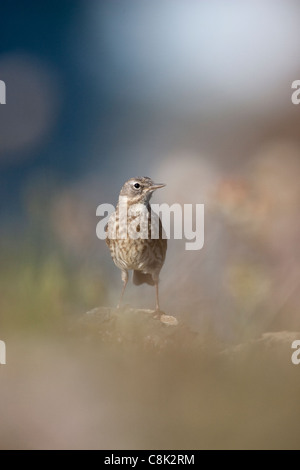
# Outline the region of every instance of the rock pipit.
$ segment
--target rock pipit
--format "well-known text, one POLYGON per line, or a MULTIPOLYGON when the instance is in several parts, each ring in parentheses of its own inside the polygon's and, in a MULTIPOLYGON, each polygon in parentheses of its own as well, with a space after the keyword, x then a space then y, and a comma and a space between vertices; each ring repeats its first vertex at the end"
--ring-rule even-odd
POLYGON ((124 185, 121 190, 117 207, 110 217, 106 229, 107 235, 106 242, 110 250, 113 261, 122 272, 123 287, 117 308, 119 308, 121 303, 128 280, 128 271, 133 269, 133 284, 138 285, 145 283, 156 287, 156 311, 160 311, 158 289, 159 275, 165 259, 167 247, 167 241, 163 236, 163 231, 161 222, 158 216, 154 214, 151 210, 149 201, 154 191, 165 186, 164 184, 156 184, 148 177, 138 177, 129 179, 124 185))

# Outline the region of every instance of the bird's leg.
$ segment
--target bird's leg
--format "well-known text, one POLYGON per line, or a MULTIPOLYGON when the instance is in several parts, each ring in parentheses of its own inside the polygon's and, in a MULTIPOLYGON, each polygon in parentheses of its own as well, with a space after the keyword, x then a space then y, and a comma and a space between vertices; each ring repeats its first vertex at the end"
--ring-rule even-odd
POLYGON ((122 271, 122 277, 123 285, 121 293, 117 307, 118 310, 120 307, 121 302, 128 282, 128 271, 122 271))
POLYGON ((155 281, 156 297, 156 312, 159 312, 160 311, 159 300, 159 294, 158 281, 159 280, 155 281))

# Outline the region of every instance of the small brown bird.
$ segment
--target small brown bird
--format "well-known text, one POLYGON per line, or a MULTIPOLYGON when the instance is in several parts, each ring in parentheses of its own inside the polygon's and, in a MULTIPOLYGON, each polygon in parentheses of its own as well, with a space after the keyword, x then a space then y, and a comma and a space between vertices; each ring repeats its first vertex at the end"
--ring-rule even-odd
POLYGON ((145 283, 156 287, 156 311, 160 311, 158 287, 159 274, 164 263, 167 249, 167 241, 163 236, 162 225, 160 219, 151 212, 149 201, 154 191, 165 186, 164 184, 156 184, 148 177, 138 177, 130 179, 125 183, 120 192, 118 204, 115 211, 110 216, 106 229, 107 235, 106 242, 110 250, 112 258, 117 267, 122 270, 122 276, 123 286, 117 308, 119 308, 123 297, 128 280, 128 271, 133 269, 133 284, 138 285, 145 283))

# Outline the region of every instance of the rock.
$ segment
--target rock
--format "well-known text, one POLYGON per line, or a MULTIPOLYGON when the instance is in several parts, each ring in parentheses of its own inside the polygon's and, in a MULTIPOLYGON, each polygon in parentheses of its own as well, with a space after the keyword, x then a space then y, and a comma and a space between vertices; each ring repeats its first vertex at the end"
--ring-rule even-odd
POLYGON ((149 348, 161 349, 173 344, 185 346, 189 347, 198 335, 190 330, 186 325, 180 324, 174 316, 167 315, 163 312, 158 313, 149 309, 137 309, 126 306, 123 308, 118 309, 106 307, 98 307, 91 310, 80 317, 75 327, 79 335, 87 340, 93 340, 119 344, 137 345, 143 348, 149 348))
POLYGON ((300 340, 300 332, 284 331, 277 332, 268 332, 264 333, 258 338, 224 349, 220 354, 232 359, 237 360, 242 362, 246 360, 250 357, 258 363, 263 360, 267 360, 270 364, 274 362, 281 362, 286 365, 290 365, 291 363, 292 348, 291 348, 293 341, 300 340))
POLYGON ((205 355, 207 352, 209 356, 242 362, 248 362, 250 357, 252 362, 258 363, 263 360, 270 362, 276 360, 290 365, 292 352, 291 345, 293 341, 300 338, 300 333, 284 331, 276 332, 266 332, 259 337, 239 344, 225 346, 221 343, 198 332, 193 331, 183 321, 179 321, 174 316, 168 315, 163 312, 157 313, 150 309, 137 309, 126 306, 120 309, 105 307, 98 307, 91 310, 80 317, 75 326, 79 338, 89 341, 95 340, 98 345, 102 343, 125 346, 132 348, 136 347, 143 350, 153 349, 158 350, 169 348, 173 351, 188 350, 205 355))
POLYGON ((173 316, 162 314, 160 318, 160 321, 166 325, 169 326, 178 326, 178 320, 173 316))

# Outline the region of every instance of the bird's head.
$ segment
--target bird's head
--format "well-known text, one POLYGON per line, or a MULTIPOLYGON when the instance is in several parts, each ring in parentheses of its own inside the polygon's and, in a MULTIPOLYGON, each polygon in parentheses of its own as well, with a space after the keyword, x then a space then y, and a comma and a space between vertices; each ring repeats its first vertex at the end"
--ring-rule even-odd
POLYGON ((139 204, 137 203, 147 204, 149 201, 154 191, 165 186, 165 184, 158 184, 153 182, 151 178, 147 177, 135 177, 137 178, 132 178, 127 181, 123 186, 120 193, 120 198, 126 198, 128 204, 139 204))

